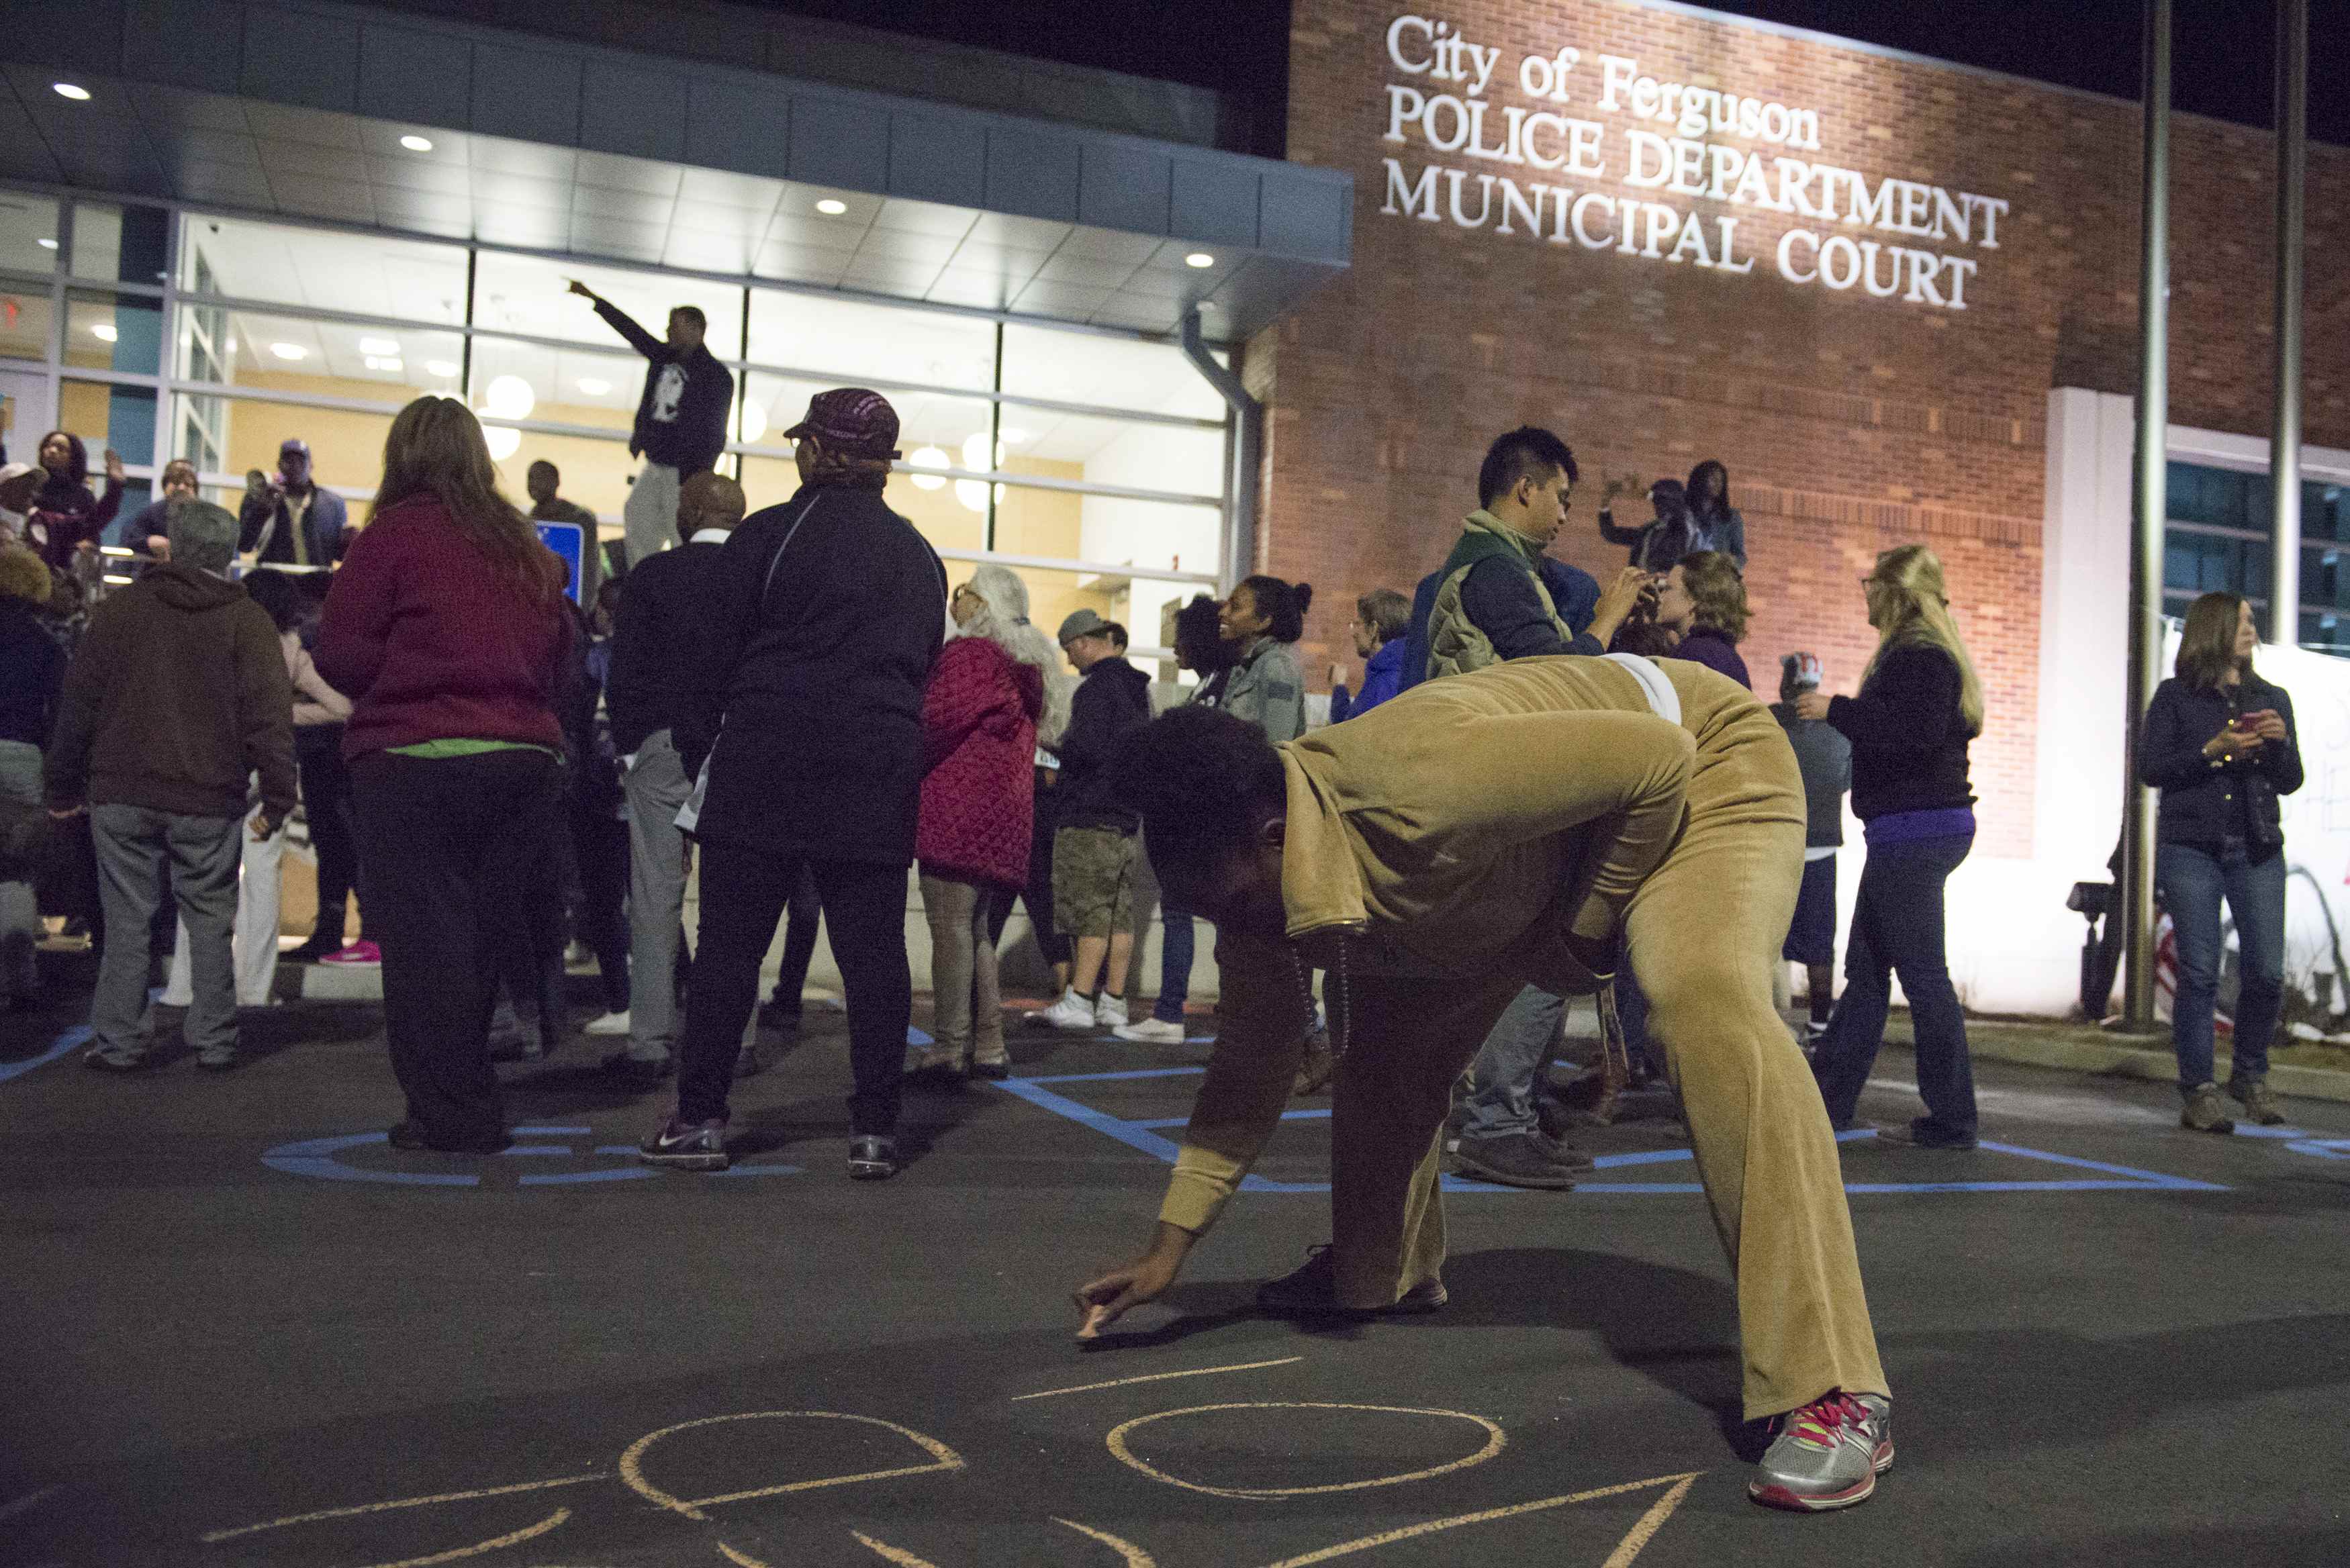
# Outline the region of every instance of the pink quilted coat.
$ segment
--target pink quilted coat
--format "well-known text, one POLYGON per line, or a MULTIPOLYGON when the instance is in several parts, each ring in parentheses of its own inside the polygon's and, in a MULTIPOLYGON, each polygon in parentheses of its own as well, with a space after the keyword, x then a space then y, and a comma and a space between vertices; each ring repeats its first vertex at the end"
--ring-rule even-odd
POLYGON ((924 697, 925 774, 920 786, 916 849, 923 872, 1008 888, 1021 888, 1027 880, 1031 843, 1035 724, 1043 705, 1043 674, 984 638, 960 638, 947 641, 931 672, 924 697))

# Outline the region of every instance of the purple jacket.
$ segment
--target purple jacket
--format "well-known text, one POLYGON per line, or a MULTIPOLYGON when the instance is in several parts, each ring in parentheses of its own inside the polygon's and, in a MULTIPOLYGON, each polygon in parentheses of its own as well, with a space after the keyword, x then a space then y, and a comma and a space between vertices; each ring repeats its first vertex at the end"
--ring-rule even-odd
POLYGON ((1718 629, 1707 627, 1693 627, 1670 656, 1697 662, 1727 677, 1752 691, 1752 680, 1747 668, 1731 640, 1718 629))

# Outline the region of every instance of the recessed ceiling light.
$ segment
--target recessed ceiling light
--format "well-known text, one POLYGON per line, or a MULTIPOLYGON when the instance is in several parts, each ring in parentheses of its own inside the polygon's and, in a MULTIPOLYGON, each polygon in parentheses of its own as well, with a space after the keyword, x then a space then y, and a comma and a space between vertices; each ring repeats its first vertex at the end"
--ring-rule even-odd
POLYGON ((816 210, 821 213, 833 216, 844 215, 847 210, 847 203, 837 199, 827 198, 819 201, 816 204, 816 210))
POLYGON ((117 341, 119 334, 117 328, 112 323, 101 322, 92 326, 91 329, 93 336, 103 341, 110 343, 117 341))
POLYGON ((1184 259, 1187 265, 1193 268, 1206 268, 1215 265, 1215 258, 1212 254, 1203 252, 1194 252, 1186 255, 1184 259))
POLYGON ((400 346, 396 340, 380 337, 365 337, 359 339, 359 346, 364 356, 394 356, 400 354, 400 346))
POLYGON ((300 345, 284 342, 271 344, 271 351, 277 358, 291 361, 299 360, 307 357, 307 349, 300 345))
POLYGON ((41 248, 54 251, 59 248, 59 244, 57 240, 52 237, 41 237, 36 242, 41 248))
POLYGON ((442 379, 453 379, 461 373, 460 365, 454 362, 441 360, 426 361, 425 369, 430 375, 442 379))
POLYGON ((595 378, 582 378, 577 382, 579 391, 590 396, 601 396, 608 393, 611 389, 611 383, 606 379, 595 378))
POLYGON ((60 96, 75 101, 88 101, 92 96, 88 89, 72 82, 59 81, 53 84, 54 90, 60 96))
POLYGON ((370 356, 364 358, 365 369, 373 371, 398 373, 405 368, 402 359, 395 357, 370 356))
POLYGON ((410 134, 400 137, 400 145, 410 151, 422 153, 432 151, 434 144, 428 139, 420 135, 410 134))

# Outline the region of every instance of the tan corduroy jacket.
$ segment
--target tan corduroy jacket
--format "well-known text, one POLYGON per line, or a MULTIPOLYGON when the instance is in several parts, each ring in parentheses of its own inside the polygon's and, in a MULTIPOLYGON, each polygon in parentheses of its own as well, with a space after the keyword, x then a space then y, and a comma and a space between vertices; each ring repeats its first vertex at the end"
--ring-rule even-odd
POLYGON ((1354 974, 1466 980, 1503 974, 1563 993, 1590 992, 1597 979, 1568 951, 1567 934, 1599 942, 1615 936, 1625 905, 1679 836, 1698 732, 1728 704, 1755 705, 1751 693, 1691 662, 1661 662, 1683 710, 1679 724, 1658 717, 1634 674, 1611 660, 1569 656, 1516 660, 1415 687, 1362 718, 1318 731, 1281 749, 1287 784, 1284 886, 1288 942, 1220 938, 1223 1022, 1161 1211, 1161 1219, 1197 1232, 1211 1225, 1279 1121, 1312 1009, 1301 970, 1330 967, 1342 940, 1354 974))

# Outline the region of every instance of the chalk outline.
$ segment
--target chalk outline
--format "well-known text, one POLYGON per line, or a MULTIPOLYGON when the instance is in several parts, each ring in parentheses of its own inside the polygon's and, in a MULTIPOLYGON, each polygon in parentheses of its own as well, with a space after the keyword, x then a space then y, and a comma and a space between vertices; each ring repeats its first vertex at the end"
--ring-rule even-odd
MULTIPOLYGON (((2225 1191, 2225 1185, 2001 1143, 1982 1142, 1981 1150, 2101 1172, 2116 1179, 1887 1183, 1846 1182, 1847 1194, 2081 1191, 2225 1191)), ((1173 1166, 1180 1147, 1154 1129, 1184 1125, 1182 1118, 1151 1118, 1135 1122, 1102 1112, 1039 1085, 1202 1075, 1205 1067, 1191 1066, 993 1080, 991 1085, 1173 1166)), ((1694 1194, 1703 1191, 1701 1184, 1576 1181, 1574 1193, 1627 1195, 1694 1194)), ((1594 1161, 1596 1168, 1694 1160, 1694 1149, 1676 1148, 1601 1156, 1594 1161)), ((1280 1182, 1251 1172, 1239 1185, 1238 1191, 1327 1193, 1328 1182, 1280 1182)), ((1440 1181, 1448 1192, 1512 1194, 1525 1190, 1447 1174, 1440 1181)), ((1325 1107, 1284 1112, 1282 1120, 1325 1119, 1332 1113, 1325 1107)), ((1873 1128, 1836 1135, 1839 1143, 1875 1137, 1873 1128)))
POLYGON ((1220 1373, 1266 1368, 1289 1365, 1303 1360, 1303 1356, 1291 1356, 1273 1360, 1163 1372, 1013 1397, 1011 1403, 1152 1382, 1220 1373))
POLYGON ((1253 1501, 1360 1490, 1428 1479, 1479 1465, 1498 1456, 1507 1447, 1507 1435, 1494 1420, 1471 1413, 1439 1408, 1389 1407, 1347 1403, 1292 1401, 1267 1402, 1251 1401, 1204 1405, 1148 1414, 1129 1420, 1112 1429, 1104 1439, 1112 1456, 1153 1480, 1209 1495, 1253 1501), (1134 1456, 1125 1438, 1134 1428, 1177 1417, 1225 1411, 1263 1409, 1337 1410, 1446 1417, 1471 1422, 1488 1433, 1486 1445, 1474 1454, 1431 1468, 1371 1480, 1293 1488, 1257 1489, 1219 1488, 1170 1476, 1134 1456))
POLYGON ((967 1462, 953 1449, 936 1439, 884 1418, 848 1413, 809 1410, 745 1412, 702 1417, 675 1424, 638 1438, 623 1453, 617 1468, 621 1481, 645 1499, 698 1521, 708 1521, 702 1509, 725 1503, 882 1479, 964 1469, 967 1462), (933 1463, 775 1485, 690 1501, 681 1499, 656 1487, 644 1478, 641 1462, 645 1453, 661 1439, 681 1431, 735 1421, 804 1417, 840 1419, 880 1427, 902 1436, 933 1457, 933 1463))
POLYGON ((1623 1483, 1407 1526, 1337 1544, 1270 1564, 1267 1568, 1305 1568, 1341 1556, 1404 1540, 1473 1523, 1484 1522, 1615 1496, 1668 1483, 1678 1483, 1639 1519, 1605 1563, 1602 1568, 1627 1568, 1688 1493, 1696 1480, 1705 1473, 1700 1470, 1623 1483))

